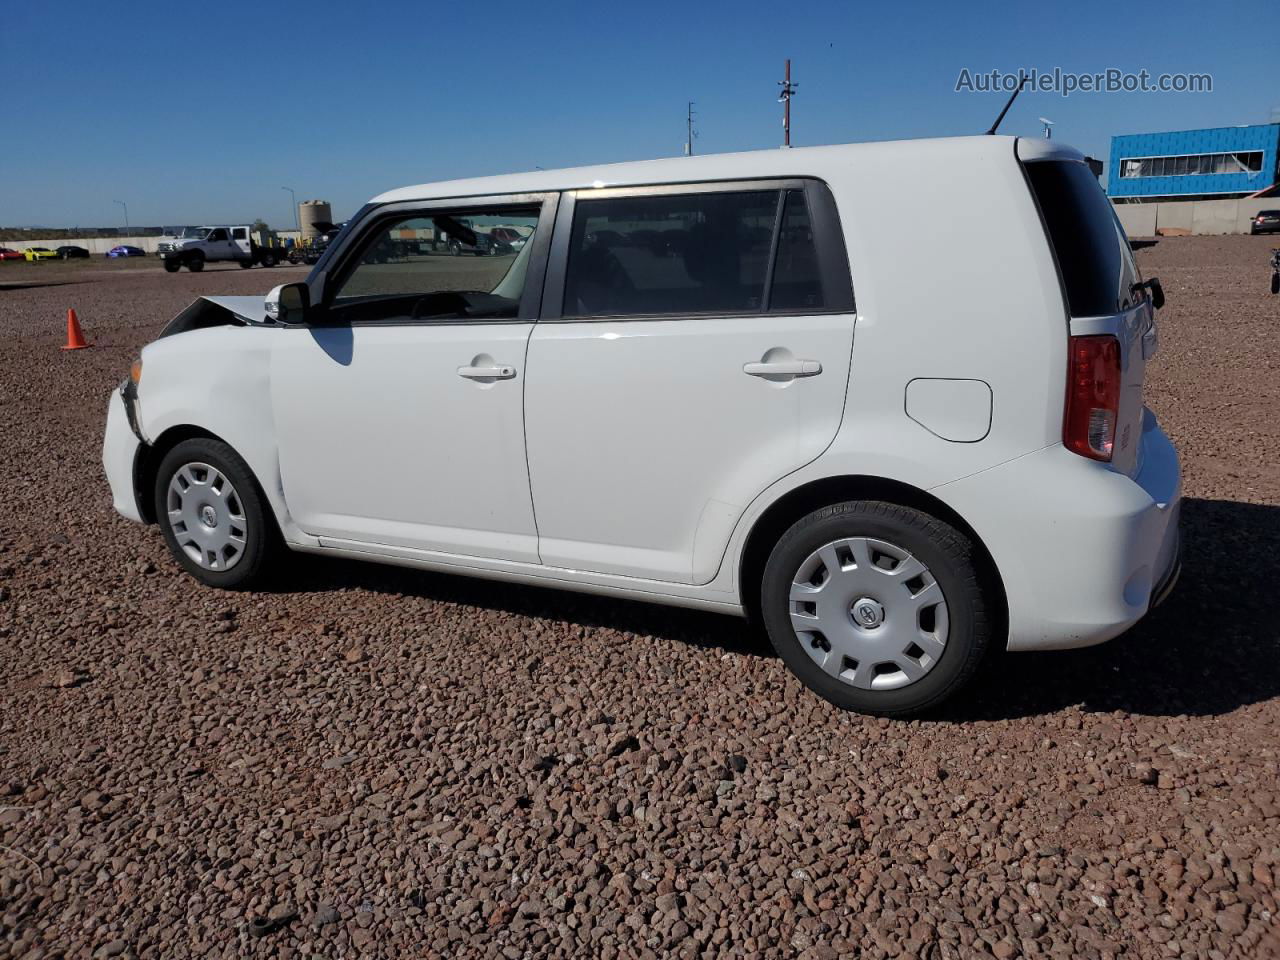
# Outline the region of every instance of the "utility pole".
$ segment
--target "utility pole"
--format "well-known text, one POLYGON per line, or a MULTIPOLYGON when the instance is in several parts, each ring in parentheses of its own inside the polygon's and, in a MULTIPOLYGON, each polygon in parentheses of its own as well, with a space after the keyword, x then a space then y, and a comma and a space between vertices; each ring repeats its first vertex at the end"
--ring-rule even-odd
POLYGON ((280 188, 290 193, 295 220, 295 228, 301 237, 300 226, 300 217, 294 189, 286 186, 280 188))
POLYGON ((123 206, 125 221, 126 234, 128 234, 130 228, 129 223, 127 204, 123 201, 119 200, 113 200, 113 203, 123 206))
POLYGON ((784 147, 788 149, 791 145, 791 113, 790 106, 791 98, 795 93, 799 83, 793 84, 791 80, 791 61, 788 57, 785 61, 784 80, 778 83, 782 91, 778 101, 784 104, 783 126, 784 130, 784 147))
POLYGON ((685 148, 685 156, 693 156, 693 143, 694 139, 697 135, 693 128, 694 116, 693 108, 695 101, 687 101, 687 138, 685 148))

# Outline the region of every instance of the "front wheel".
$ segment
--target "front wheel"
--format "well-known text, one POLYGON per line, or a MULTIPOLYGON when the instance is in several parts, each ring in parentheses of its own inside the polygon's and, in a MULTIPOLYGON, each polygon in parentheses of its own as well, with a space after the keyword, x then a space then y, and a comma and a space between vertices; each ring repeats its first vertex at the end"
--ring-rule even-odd
POLYGON ((177 260, 166 259, 162 261, 164 271, 171 273, 175 273, 179 271, 181 265, 177 260))
POLYGON ((761 587, 761 612, 774 650, 806 686, 840 708, 898 717, 927 710, 954 694, 975 672, 990 641, 991 623, 974 544, 956 529, 921 511, 885 502, 851 501, 824 507, 800 519, 780 538, 767 561, 761 587))
POLYGON ((263 580, 271 557, 279 547, 279 535, 268 507, 246 463, 230 446, 218 440, 196 438, 178 443, 161 461, 154 494, 156 515, 171 553, 188 573, 206 585, 228 589, 249 587, 263 580))

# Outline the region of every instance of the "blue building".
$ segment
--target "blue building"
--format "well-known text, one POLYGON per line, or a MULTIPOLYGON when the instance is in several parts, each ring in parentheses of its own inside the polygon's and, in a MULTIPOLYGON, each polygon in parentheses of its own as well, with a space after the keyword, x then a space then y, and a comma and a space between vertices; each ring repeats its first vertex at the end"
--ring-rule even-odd
POLYGON ((1112 137, 1107 192, 1116 201, 1225 199, 1248 196, 1275 189, 1280 182, 1280 162, 1277 157, 1280 144, 1280 123, 1120 136, 1112 137))

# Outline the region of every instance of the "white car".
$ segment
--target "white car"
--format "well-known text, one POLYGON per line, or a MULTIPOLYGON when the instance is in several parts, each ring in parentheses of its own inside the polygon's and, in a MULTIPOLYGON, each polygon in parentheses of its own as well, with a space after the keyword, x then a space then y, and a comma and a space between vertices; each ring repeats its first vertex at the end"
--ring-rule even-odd
POLYGON ((806 685, 838 706, 894 716, 924 710, 956 691, 995 644, 1016 651, 1080 647, 1116 637, 1164 596, 1178 573, 1179 461, 1142 398, 1144 367, 1156 348, 1154 309, 1164 301, 1157 280, 1141 280, 1122 229, 1080 154, 1056 142, 989 136, 704 156, 439 183, 390 191, 366 205, 303 282, 258 298, 203 298, 171 321, 110 400, 103 459, 119 513, 159 525, 177 561, 204 585, 246 588, 288 561, 282 547, 759 617, 782 659, 806 685), (388 239, 430 229, 456 237, 500 223, 532 236, 515 258, 383 257, 388 239))

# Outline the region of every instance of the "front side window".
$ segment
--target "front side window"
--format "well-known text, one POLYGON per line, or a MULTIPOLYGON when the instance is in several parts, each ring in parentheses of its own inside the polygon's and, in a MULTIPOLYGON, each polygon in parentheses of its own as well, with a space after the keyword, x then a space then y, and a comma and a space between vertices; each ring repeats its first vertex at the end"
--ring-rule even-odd
POLYGON ((336 286, 329 306, 339 321, 431 321, 509 319, 517 317, 533 243, 504 242, 501 238, 517 236, 531 240, 540 216, 537 205, 505 208, 486 207, 433 211, 381 221, 362 239, 356 260, 336 286))
POLYGON ((224 241, 228 239, 228 235, 226 229, 222 228, 216 228, 210 232, 206 240, 210 242, 219 241, 224 241))

